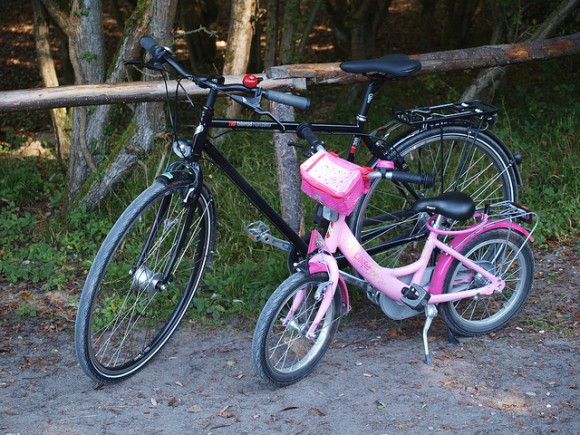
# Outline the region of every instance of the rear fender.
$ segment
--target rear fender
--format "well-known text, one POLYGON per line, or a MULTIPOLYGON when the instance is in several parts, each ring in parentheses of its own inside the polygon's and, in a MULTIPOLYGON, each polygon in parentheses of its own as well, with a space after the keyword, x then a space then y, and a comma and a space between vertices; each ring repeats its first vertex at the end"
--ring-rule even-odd
MULTIPOLYGON (((459 252, 463 247, 477 236, 485 232, 497 229, 510 229, 530 238, 530 241, 534 241, 529 232, 523 227, 516 223, 504 220, 502 221, 493 222, 486 226, 484 231, 470 233, 459 235, 453 239, 449 245, 450 247, 459 252)), ((431 281, 429 287, 429 294, 436 295, 442 294, 443 286, 444 281, 454 257, 446 253, 442 253, 438 260, 432 275, 431 281)))

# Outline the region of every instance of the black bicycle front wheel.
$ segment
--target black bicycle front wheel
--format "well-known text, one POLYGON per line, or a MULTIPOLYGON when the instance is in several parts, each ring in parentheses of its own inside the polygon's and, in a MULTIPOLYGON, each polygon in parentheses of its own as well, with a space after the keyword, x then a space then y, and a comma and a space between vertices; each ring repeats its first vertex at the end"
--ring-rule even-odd
POLYGON ((215 212, 213 200, 209 191, 204 186, 197 201, 191 200, 191 182, 186 179, 172 182, 157 181, 134 200, 116 222, 100 248, 88 273, 79 304, 75 327, 75 346, 80 366, 88 376, 98 382, 120 381, 134 374, 152 359, 172 335, 186 312, 201 282, 203 273, 212 255, 215 236, 215 212))
MULTIPOLYGON (((470 195, 479 209, 486 205, 506 200, 517 201, 518 193, 517 178, 513 160, 499 140, 493 135, 483 131, 476 135, 473 130, 463 126, 447 126, 419 132, 413 132, 390 146, 405 162, 412 173, 430 173, 436 176, 436 185, 431 188, 416 188, 415 193, 422 198, 435 196, 446 191, 460 191, 470 195)), ((357 238, 378 263, 385 267, 396 267, 407 264, 418 259, 426 233, 425 223, 428 216, 424 213, 416 214, 411 211, 411 205, 416 199, 407 190, 387 180, 373 180, 369 192, 362 197, 350 218, 350 227, 357 238)))

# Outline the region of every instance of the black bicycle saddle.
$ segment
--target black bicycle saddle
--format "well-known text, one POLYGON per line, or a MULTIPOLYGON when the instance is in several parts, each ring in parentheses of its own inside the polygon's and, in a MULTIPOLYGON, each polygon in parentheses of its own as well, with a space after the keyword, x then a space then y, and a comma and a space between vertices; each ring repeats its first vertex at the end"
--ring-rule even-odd
POLYGON ((470 196, 461 192, 447 192, 435 197, 422 199, 417 201, 413 204, 412 209, 415 212, 426 212, 440 214, 455 220, 465 220, 473 216, 475 209, 474 202, 470 196))
POLYGON ((420 61, 411 59, 406 55, 402 54, 390 54, 379 58, 364 60, 355 60, 342 62, 339 67, 344 71, 350 73, 366 74, 377 73, 382 73, 398 77, 402 77, 411 75, 421 69, 421 65, 420 61))

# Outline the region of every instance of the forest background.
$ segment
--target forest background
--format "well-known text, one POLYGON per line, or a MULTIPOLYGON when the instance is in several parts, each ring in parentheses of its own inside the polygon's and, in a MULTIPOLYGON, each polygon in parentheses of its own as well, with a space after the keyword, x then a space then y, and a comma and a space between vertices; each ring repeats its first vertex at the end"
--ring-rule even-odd
MULTIPOLYGON (((143 58, 137 40, 147 32, 174 49, 177 57, 197 73, 237 74, 262 71, 270 66, 303 62, 331 62, 372 57, 397 52, 412 54, 521 41, 576 33, 580 25, 577 1, 433 0, 352 1, 344 0, 228 1, 127 0, 83 1, 33 0, 29 3, 3 0, 4 13, 0 20, 0 91, 54 85, 117 82, 142 78, 139 71, 126 69, 123 60, 143 58), (561 9, 567 11, 547 33, 541 33, 548 18, 561 9), (51 84, 47 83, 46 58, 53 61, 51 84)), ((167 150, 163 112, 159 102, 4 114, 0 120, 0 277, 3 297, 18 316, 35 316, 44 293, 59 294, 62 315, 54 322, 72 320, 82 283, 98 246, 123 208, 152 181, 167 150), (123 167, 121 178, 96 201, 89 201, 99 183, 110 180, 106 169, 117 163, 123 167)), ((550 60, 526 63, 496 70, 492 80, 474 91, 501 108, 500 120, 495 130, 511 149, 523 153, 521 201, 542 214, 538 245, 547 249, 566 243, 578 252, 579 175, 578 108, 578 55, 550 60)), ((252 245, 242 232, 245 225, 259 216, 232 188, 228 181, 210 170, 211 187, 217 198, 219 221, 216 267, 204 279, 210 291, 196 300, 192 315, 218 318, 226 312, 254 315, 286 272, 283 254, 252 245)), ((381 92, 373 106, 372 128, 388 122, 391 108, 460 100, 481 71, 456 71, 392 83, 381 92)), ((235 134, 221 143, 228 157, 241 165, 243 173, 256 183, 270 201, 279 201, 271 136, 235 134)), ((360 88, 350 87, 310 88, 306 94, 313 100, 311 111, 297 116, 318 121, 351 121, 359 107, 360 88)))

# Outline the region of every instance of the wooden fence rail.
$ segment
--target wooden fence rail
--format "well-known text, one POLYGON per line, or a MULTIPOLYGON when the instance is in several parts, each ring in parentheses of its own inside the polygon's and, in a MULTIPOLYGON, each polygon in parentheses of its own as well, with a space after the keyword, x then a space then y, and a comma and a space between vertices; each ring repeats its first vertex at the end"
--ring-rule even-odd
MULTIPOLYGON (((166 98, 165 84, 161 81, 150 81, 146 82, 135 82, 65 86, 0 92, 0 112, 48 109, 52 108, 152 101, 162 101, 166 98)), ((547 59, 580 53, 580 32, 574 34, 555 38, 507 45, 497 45, 415 55, 410 57, 421 60, 422 68, 419 74, 502 66, 534 60, 547 59)), ((324 64, 301 64, 272 67, 267 75, 261 75, 264 80, 261 85, 266 89, 291 90, 305 89, 308 85, 343 84, 365 81, 364 77, 358 74, 348 74, 341 71, 337 62, 324 64)), ((193 96, 201 96, 208 92, 185 80, 183 84, 187 93, 193 96)), ((241 76, 227 76, 226 83, 241 83, 241 76)))

